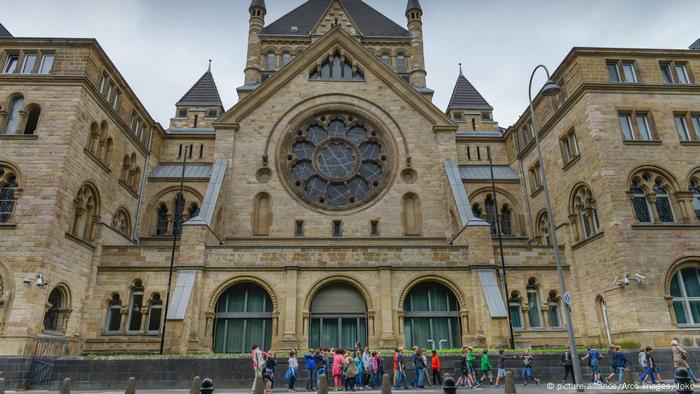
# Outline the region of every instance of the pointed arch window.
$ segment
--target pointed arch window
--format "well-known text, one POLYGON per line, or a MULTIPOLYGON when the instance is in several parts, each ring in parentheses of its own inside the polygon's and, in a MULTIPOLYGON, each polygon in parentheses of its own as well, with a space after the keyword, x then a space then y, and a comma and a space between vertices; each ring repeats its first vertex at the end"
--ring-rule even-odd
POLYGON ((131 293, 129 308, 128 325, 127 331, 140 331, 142 326, 142 306, 143 302, 144 290, 141 280, 136 280, 133 285, 131 293))
POLYGON ((507 206, 503 206, 500 219, 501 223, 501 231, 503 235, 513 235, 512 222, 512 210, 507 206))
POLYGON ((158 208, 156 212, 156 235, 168 235, 168 209, 166 203, 161 203, 158 208))
POLYGON ((637 220, 641 223, 652 223, 652 217, 651 208, 646 196, 645 191, 641 187, 638 182, 634 181, 631 186, 630 191, 632 194, 632 200, 635 216, 637 220))
POLYGON ((529 308, 528 312, 529 328, 538 328, 542 327, 541 311, 539 293, 537 283, 532 277, 528 282, 527 291, 527 299, 529 308))
POLYGON ((344 56, 337 52, 335 52, 333 56, 331 56, 309 73, 309 80, 351 81, 364 81, 364 73, 356 67, 344 56))
POLYGON ((6 223, 10 222, 16 201, 18 185, 17 179, 14 173, 3 167, 0 167, 0 223, 6 223))
POLYGON ((97 191, 88 185, 84 185, 80 190, 74 201, 74 206, 75 212, 73 228, 71 234, 83 240, 90 242, 94 240, 95 221, 99 219, 99 213, 100 209, 97 191))
POLYGON ((126 210, 121 207, 115 214, 112 221, 112 227, 116 230, 121 234, 127 237, 130 235, 131 229, 131 221, 130 216, 126 210))
POLYGON ((38 125, 39 117, 41 112, 41 108, 35 104, 29 107, 27 111, 27 118, 26 123, 24 129, 24 134, 29 135, 34 134, 38 125))
POLYGON ((409 236, 416 236, 421 235, 422 220, 422 216, 420 204, 420 201, 417 195, 409 193, 402 198, 402 216, 404 227, 404 235, 409 236))
POLYGON ((195 202, 194 202, 189 206, 188 211, 188 216, 187 214, 188 219, 190 219, 194 218, 199 215, 199 211, 200 211, 199 205, 195 202))
POLYGON ((548 216, 546 211, 542 213, 538 218, 537 225, 537 229, 539 233, 540 237, 540 244, 545 246, 549 246, 551 241, 550 240, 549 227, 548 216))
POLYGON ((658 180, 654 183, 654 191, 656 195, 656 199, 655 203, 657 212, 659 219, 662 223, 671 223, 675 222, 673 211, 670 200, 669 195, 666 189, 662 186, 658 180))
POLYGON ((496 235, 495 218, 495 203, 493 197, 490 195, 488 195, 484 202, 486 214, 486 220, 491 226, 491 233, 496 235))
POLYGON ((159 293, 154 293, 151 298, 149 310, 149 314, 147 330, 150 333, 160 332, 162 314, 163 304, 159 293))
POLYGON ((4 133, 5 134, 16 134, 20 123, 20 112, 24 104, 24 97, 20 95, 13 98, 9 107, 9 112, 4 133))
POLYGON ((690 185, 690 191, 692 194, 693 199, 692 200, 692 204, 696 219, 700 221, 700 189, 695 181, 693 181, 690 185))
POLYGON ((114 293, 108 303, 108 306, 105 331, 110 332, 115 332, 120 331, 121 327, 121 312, 122 306, 119 294, 118 293, 114 293))
POLYGON ((175 199, 174 206, 175 204, 175 212, 173 222, 173 231, 175 235, 180 235, 182 227, 185 202, 184 196, 180 193, 178 193, 175 199))

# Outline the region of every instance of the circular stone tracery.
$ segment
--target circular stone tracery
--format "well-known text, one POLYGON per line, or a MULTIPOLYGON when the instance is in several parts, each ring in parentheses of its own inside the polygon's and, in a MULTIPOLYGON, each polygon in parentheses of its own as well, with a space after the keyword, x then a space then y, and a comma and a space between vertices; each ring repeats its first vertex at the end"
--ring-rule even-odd
POLYGON ((284 148, 284 171, 286 179, 296 194, 309 204, 320 208, 338 210, 354 208, 371 200, 381 191, 386 182, 390 167, 387 161, 389 155, 387 147, 380 133, 368 122, 354 115, 340 114, 328 114, 315 117, 305 122, 285 139, 284 148))

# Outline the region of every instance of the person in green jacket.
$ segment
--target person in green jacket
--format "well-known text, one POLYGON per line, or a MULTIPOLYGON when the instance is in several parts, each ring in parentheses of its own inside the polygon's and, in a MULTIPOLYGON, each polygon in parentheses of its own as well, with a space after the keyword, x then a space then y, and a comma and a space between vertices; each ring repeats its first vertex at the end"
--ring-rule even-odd
POLYGON ((479 380, 480 382, 484 380, 485 378, 488 379, 489 385, 493 385, 491 378, 491 374, 490 371, 492 370, 492 366, 489 359, 488 355, 488 351, 487 349, 483 349, 483 354, 481 360, 481 371, 482 375, 480 379, 479 380))
POLYGON ((474 365, 476 359, 473 354, 473 350, 470 345, 467 349, 467 361, 468 377, 469 377, 468 381, 471 386, 478 386, 480 383, 477 381, 476 376, 474 365))

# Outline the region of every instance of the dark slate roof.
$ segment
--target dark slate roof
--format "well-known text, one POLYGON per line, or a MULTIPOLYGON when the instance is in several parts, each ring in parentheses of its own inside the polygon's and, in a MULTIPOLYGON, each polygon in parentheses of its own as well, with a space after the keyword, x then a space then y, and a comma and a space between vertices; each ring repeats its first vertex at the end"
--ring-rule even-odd
POLYGON ((211 71, 208 70, 189 90, 175 105, 206 106, 214 106, 223 107, 221 99, 211 71))
POLYGON ((466 79, 462 73, 460 72, 453 91, 447 110, 456 109, 483 109, 494 110, 489 104, 470 82, 466 79))
POLYGON ((408 14, 408 11, 415 9, 423 11, 422 10, 422 8, 420 4, 419 0, 408 0, 406 11, 408 14))
MULTIPOLYGON (((323 16, 333 0, 309 0, 270 24, 263 29, 262 34, 279 35, 309 35, 323 16), (291 32, 291 26, 297 26, 298 32, 291 32)), ((410 37, 410 33, 404 28, 391 20, 361 0, 339 0, 362 35, 370 37, 410 37)))
MULTIPOLYGON (((149 178, 172 179, 179 179, 182 174, 182 164, 158 164, 149 175, 149 178)), ((200 164, 187 164, 185 168, 185 179, 205 179, 210 177, 212 172, 212 164, 200 164)))
MULTIPOLYGON (((689 48, 689 49, 694 50, 700 50, 700 39, 697 39, 689 48)), ((0 26, 1 28, 1 24, 0 26)))
MULTIPOLYGON (((459 165, 459 171, 463 181, 483 181, 492 179, 491 178, 489 165, 459 165)), ((511 181, 519 181, 520 179, 519 175, 508 165, 493 165, 494 179, 496 180, 511 181)))
POLYGON ((11 33, 0 23, 0 37, 13 37, 11 33))

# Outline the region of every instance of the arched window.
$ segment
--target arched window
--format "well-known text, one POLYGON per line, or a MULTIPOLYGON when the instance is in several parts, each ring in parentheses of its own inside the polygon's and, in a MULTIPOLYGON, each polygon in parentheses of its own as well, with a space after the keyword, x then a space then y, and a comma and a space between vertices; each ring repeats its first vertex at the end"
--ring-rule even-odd
POLYGON ((523 329, 524 327, 522 313, 522 307, 520 298, 520 294, 516 291, 513 291, 509 300, 509 315, 512 325, 514 329, 523 329))
POLYGON ((491 226, 491 234, 496 234, 495 215, 495 202, 492 195, 488 194, 484 202, 486 214, 486 220, 491 226))
POLYGON ((140 167, 136 166, 131 172, 131 178, 132 176, 131 182, 129 185, 132 190, 133 191, 137 192, 139 190, 139 186, 141 178, 141 172, 140 167))
POLYGON ((120 297, 118 293, 113 293, 108 303, 107 315, 106 322, 105 330, 109 332, 116 332, 121 330, 121 311, 122 307, 120 297))
POLYGON ((268 70, 274 70, 276 65, 276 57, 275 53, 271 52, 271 53, 266 54, 265 69, 268 70))
POLYGON ((184 196, 180 193, 178 193, 174 201, 175 211, 173 221, 173 234, 180 236, 183 222, 183 217, 185 205, 185 200, 184 196))
POLYGON ((402 198, 402 217, 404 228, 404 235, 409 236, 416 236, 421 235, 422 219, 420 201, 417 195, 409 193, 402 198))
POLYGON ((126 210, 120 207, 115 214, 112 221, 112 227, 116 230, 121 234, 127 237, 131 234, 131 221, 130 216, 126 210))
POLYGON ((700 220, 700 189, 697 184, 696 181, 692 181, 690 185, 690 191, 692 194, 693 199, 692 202, 692 206, 695 213, 696 220, 700 220))
POLYGON ((400 73, 404 73, 407 71, 406 66, 406 60, 405 56, 401 55, 396 56, 396 60, 397 72, 400 73))
POLYGON ((158 208, 156 212, 156 228, 155 235, 168 235, 168 209, 166 203, 161 203, 158 208))
POLYGON ((659 219, 662 223, 671 223, 675 222, 674 217, 673 211, 667 190, 662 186, 658 180, 657 180, 654 185, 653 189, 656 195, 656 199, 655 204, 657 212, 659 219))
POLYGON ((161 300, 160 294, 154 293, 151 297, 149 305, 149 314, 147 330, 150 333, 160 332, 162 314, 163 304, 161 300))
POLYGON ((531 278, 528 280, 527 291, 527 299, 529 308, 528 312, 529 328, 538 328, 542 327, 541 311, 539 293, 537 284, 535 278, 531 278))
POLYGON ((501 220, 501 231, 503 235, 513 235, 512 222, 511 223, 512 210, 505 203, 501 211, 500 222, 501 220))
POLYGON ((310 314, 309 346, 315 348, 319 347, 352 349, 356 342, 367 343, 367 308, 364 298, 354 287, 344 284, 331 284, 318 291, 311 302, 310 314))
POLYGON ((4 131, 4 134, 16 134, 20 121, 20 112, 24 105, 24 97, 20 95, 13 98, 9 106, 9 112, 4 131))
POLYGON ((51 331, 65 331, 70 311, 68 298, 67 289, 63 287, 57 286, 50 293, 47 302, 43 322, 44 330, 51 331))
POLYGON ((650 204, 648 202, 645 191, 641 188, 638 182, 634 181, 631 186, 630 191, 632 195, 632 199, 635 216, 637 220, 641 223, 653 223, 650 204))
POLYGON ((382 55, 381 58, 382 61, 386 66, 391 67, 391 57, 388 55, 382 55))
POLYGON ((673 298, 673 308, 675 315, 676 321, 678 325, 700 325, 700 270, 695 267, 688 267, 680 270, 673 276, 670 286, 670 293, 673 298))
POLYGON ((107 138, 106 142, 105 143, 105 149, 103 154, 102 161, 109 166, 110 160, 111 162, 111 158, 113 147, 113 142, 112 138, 107 138))
POLYGON ((9 223, 13 213, 14 208, 16 204, 18 184, 16 174, 8 168, 4 167, 0 167, 0 223, 9 223))
POLYGON ((584 185, 580 185, 573 190, 572 196, 571 217, 575 217, 576 225, 575 229, 577 233, 577 239, 587 239, 600 232, 600 227, 598 219, 596 203, 595 198, 589 188, 584 185))
POLYGON ((539 243, 545 246, 549 246, 551 242, 550 237, 548 216, 546 210, 545 212, 540 213, 537 220, 537 229, 539 237, 539 243))
POLYGON ((310 80, 323 80, 346 81, 364 81, 364 74, 358 68, 353 66, 351 62, 347 58, 336 51, 335 53, 322 63, 318 64, 316 68, 310 72, 309 77, 310 80))
POLYGON ((98 124, 94 121, 91 125, 87 148, 90 153, 96 154, 99 144, 100 133, 98 124))
POLYGON ((90 185, 83 185, 80 190, 74 201, 75 214, 72 234, 81 239, 89 242, 94 240, 94 233, 95 223, 99 218, 99 198, 96 190, 90 185))
POLYGON ((188 219, 191 219, 196 217, 197 216, 198 216, 200 210, 199 205, 195 202, 193 202, 188 209, 188 219))
POLYGON ((474 203, 472 206, 472 211, 475 217, 480 218, 482 217, 482 211, 481 207, 479 203, 474 203))
POLYGON ((404 333, 407 347, 417 346, 429 348, 433 345, 437 348, 445 348, 452 349, 461 347, 461 334, 459 319, 459 307, 455 295, 446 287, 437 283, 421 283, 411 289, 404 301, 404 333))
POLYGON ((270 230, 272 222, 272 201, 270 195, 266 193, 260 193, 255 197, 253 211, 253 221, 252 225, 253 229, 253 235, 260 236, 266 236, 270 235, 270 230))
POLYGON ((290 53, 288 52, 284 52, 282 55, 282 66, 285 66, 291 62, 292 57, 290 53))
POLYGON ((144 293, 144 289, 141 280, 135 280, 132 286, 130 300, 127 330, 133 332, 142 330, 142 308, 144 293))
POLYGON ((272 329, 272 316, 273 308, 271 298, 263 288, 255 284, 245 283, 232 286, 220 296, 215 307, 216 315, 214 325, 214 353, 247 353, 253 344, 257 344, 264 349, 269 349, 271 345, 272 329))
POLYGON ((130 171, 131 166, 131 162, 129 156, 125 155, 123 160, 121 173, 120 180, 126 183, 128 183, 128 179, 130 171))
POLYGON ((560 304, 558 295, 556 291, 552 290, 549 294, 547 302, 548 309, 547 311, 548 323, 549 327, 556 328, 561 327, 561 323, 560 304))
POLYGON ((31 135, 29 134, 34 134, 38 125, 39 118, 41 111, 40 107, 35 104, 28 106, 27 111, 27 118, 24 130, 24 134, 31 135))

